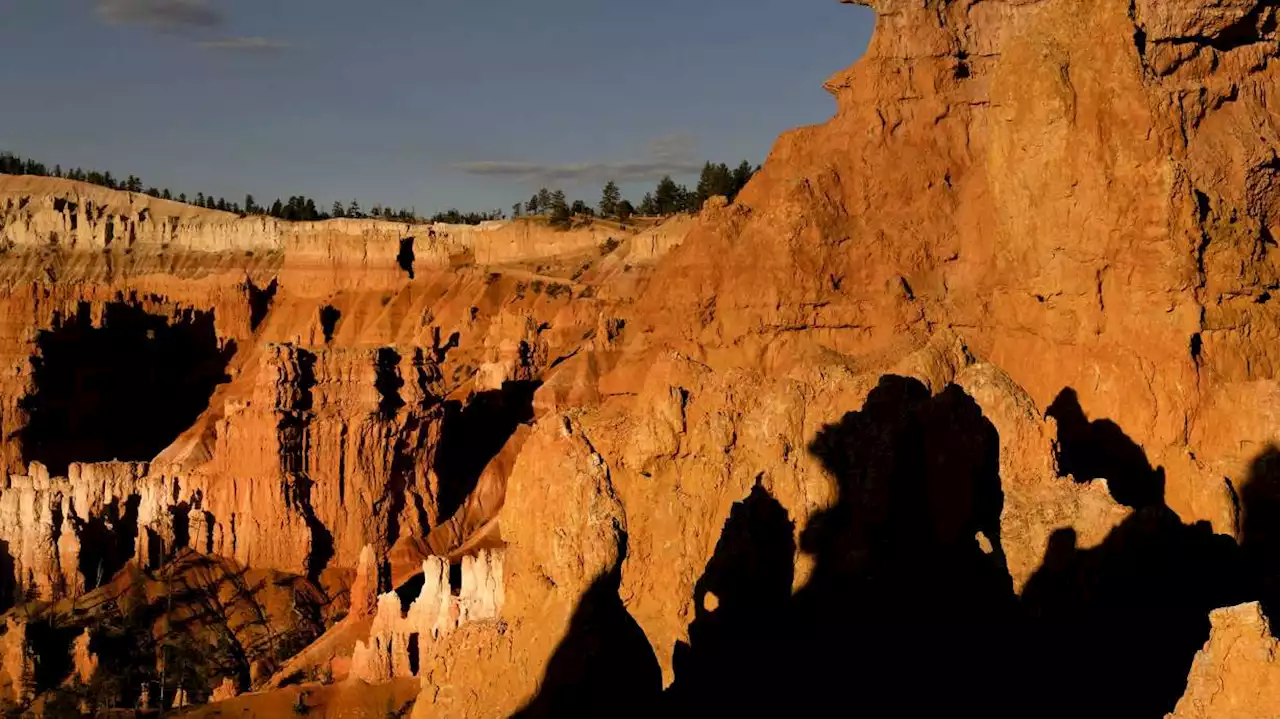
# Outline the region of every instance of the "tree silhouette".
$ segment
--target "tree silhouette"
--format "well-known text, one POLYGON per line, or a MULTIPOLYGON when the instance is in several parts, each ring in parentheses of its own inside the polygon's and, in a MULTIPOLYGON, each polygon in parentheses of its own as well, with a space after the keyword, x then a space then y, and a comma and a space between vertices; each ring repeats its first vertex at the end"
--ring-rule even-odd
POLYGON ((562 190, 558 190, 551 194, 550 211, 550 217, 549 221, 552 226, 564 228, 569 226, 572 216, 569 205, 567 203, 565 194, 562 190))
POLYGON ((612 217, 617 217, 619 213, 619 206, 622 201, 622 198, 620 190, 615 182, 611 180, 606 183, 603 189, 599 207, 600 215, 607 218, 612 217))
POLYGON ((618 220, 622 222, 626 222, 630 220, 635 213, 635 209, 630 202, 624 199, 618 204, 616 215, 618 220))

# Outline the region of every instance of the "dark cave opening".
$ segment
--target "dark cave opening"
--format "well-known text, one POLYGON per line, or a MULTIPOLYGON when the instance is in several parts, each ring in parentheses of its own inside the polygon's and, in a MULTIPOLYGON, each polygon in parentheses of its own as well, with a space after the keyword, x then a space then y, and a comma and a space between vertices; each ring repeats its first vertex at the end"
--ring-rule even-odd
POLYGON ((189 427, 207 407, 215 387, 228 379, 225 369, 235 349, 232 343, 220 347, 211 312, 187 310, 174 319, 149 314, 132 304, 117 302, 105 306, 101 322, 95 327, 88 303, 81 303, 75 315, 56 318, 52 329, 42 331, 37 335, 33 390, 19 404, 28 415, 28 422, 20 432, 24 462, 39 461, 55 476, 64 475, 71 462, 150 461, 189 427))
POLYGON ((440 481, 439 516, 444 519, 452 516, 475 488, 483 470, 499 452, 520 425, 533 420, 533 395, 541 383, 536 381, 508 381, 499 389, 475 394, 464 407, 460 401, 449 401, 444 404, 444 419, 434 467, 440 481))

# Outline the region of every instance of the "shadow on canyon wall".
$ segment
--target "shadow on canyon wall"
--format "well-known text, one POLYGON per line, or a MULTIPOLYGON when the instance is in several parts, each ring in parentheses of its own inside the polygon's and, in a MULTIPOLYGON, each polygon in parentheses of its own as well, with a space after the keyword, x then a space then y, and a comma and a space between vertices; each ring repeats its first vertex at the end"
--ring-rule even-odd
POLYGON ((479 479, 485 468, 522 424, 531 422, 534 416, 533 397, 541 381, 505 381, 500 389, 478 392, 465 403, 455 400, 444 401, 444 415, 438 448, 433 466, 440 480, 439 515, 442 520, 453 516, 476 487, 479 479))
POLYGON ((24 460, 44 463, 53 476, 65 476, 70 462, 150 461, 205 411, 216 386, 227 380, 225 369, 235 350, 233 343, 220 344, 216 334, 213 313, 188 310, 173 318, 149 314, 142 308, 124 301, 106 304, 101 319, 95 325, 89 303, 81 303, 74 315, 57 318, 52 329, 41 331, 36 338, 38 353, 32 360, 34 372, 33 391, 19 403, 30 419, 20 432, 24 460))
POLYGON ((15 573, 16 569, 13 556, 8 541, 0 540, 0 613, 5 612, 17 602, 18 598, 16 591, 15 573))
MULTIPOLYGON (((1024 717, 1163 717, 1181 697, 1194 655, 1208 638, 1210 610, 1260 598, 1275 607, 1280 580, 1280 450, 1270 449, 1257 459, 1240 492, 1242 546, 1202 524, 1185 525, 1163 500, 1163 469, 1152 467, 1140 447, 1111 421, 1089 421, 1073 390, 1065 390, 1049 409, 1059 424, 1059 468, 1079 481, 1106 478, 1116 500, 1134 510, 1098 547, 1080 548, 1070 528, 1053 534, 1041 566, 1018 597, 1007 570, 1000 535, 999 434, 972 398, 954 385, 935 397, 917 380, 886 375, 858 410, 820 431, 809 447, 838 485, 838 502, 813 517, 800 535, 799 548, 816 560, 810 578, 793 593, 793 524, 786 511, 760 483, 732 511, 704 574, 696 585, 689 643, 676 648, 674 684, 660 697, 663 714, 730 716, 824 715, 835 707, 864 716, 962 715, 1024 717)), ((589 659, 606 652, 610 666, 651 668, 654 652, 639 634, 605 647, 606 634, 594 634, 588 620, 605 605, 620 624, 635 626, 616 594, 617 580, 601 581, 589 591, 547 672, 545 687, 558 687, 557 715, 585 716, 600 706, 589 699, 602 691, 615 693, 611 707, 652 706, 657 690, 648 682, 602 684, 600 666, 589 659), (578 694, 579 705, 562 697, 578 694)))
POLYGON ((537 696, 513 716, 519 719, 541 719, 555 717, 651 717, 661 691, 661 673, 656 657, 641 628, 625 609, 618 594, 621 578, 620 570, 616 569, 598 577, 580 600, 567 632, 550 660, 537 696))
POLYGON ((1236 494, 1238 499, 1237 532, 1240 537, 1244 558, 1250 577, 1254 578, 1254 598, 1259 599, 1273 627, 1280 623, 1280 447, 1270 446, 1253 460, 1247 479, 1236 494))

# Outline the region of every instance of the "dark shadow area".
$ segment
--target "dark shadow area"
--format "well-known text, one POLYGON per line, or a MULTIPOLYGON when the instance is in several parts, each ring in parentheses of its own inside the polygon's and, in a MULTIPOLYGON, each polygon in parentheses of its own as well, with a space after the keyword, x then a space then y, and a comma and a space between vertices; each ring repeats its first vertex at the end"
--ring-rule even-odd
POLYGON ((758 483, 746 499, 734 505, 712 556, 694 591, 694 618, 689 628, 689 643, 678 642, 673 659, 676 678, 668 696, 684 713, 705 716, 738 716, 759 710, 756 693, 739 691, 743 687, 768 686, 775 678, 775 665, 785 647, 785 618, 791 597, 795 553, 794 526, 785 509, 758 483))
POLYGON ((185 548, 191 546, 190 527, 190 504, 186 502, 180 502, 168 508, 173 535, 173 548, 185 548))
POLYGON ((5 612, 16 603, 17 578, 14 560, 8 541, 0 540, 0 613, 5 612))
POLYGON ((375 363, 375 386, 380 396, 378 412, 385 419, 390 419, 406 404, 400 394, 400 390, 404 387, 405 383, 401 376, 400 369, 401 355, 392 348, 381 348, 377 351, 375 363))
POLYGON ((246 291, 250 308, 250 329, 256 331, 267 315, 278 289, 278 280, 273 278, 265 288, 259 288, 250 280, 246 280, 246 291))
POLYGON ((400 601, 401 609, 402 613, 407 613, 411 607, 412 603, 418 599, 425 584, 425 574, 420 573, 415 575, 398 587, 394 589, 400 601))
POLYGON ((1135 509, 1097 548, 1079 548, 1074 530, 1061 529, 1051 537, 1043 564, 1024 589, 1021 599, 1029 627, 1022 637, 1041 664, 1030 687, 1062 697, 1053 710, 1059 716, 1159 717, 1172 710, 1183 693, 1194 656, 1210 635, 1209 611, 1249 600, 1257 594, 1238 545, 1229 537, 1215 534, 1207 521, 1187 526, 1164 502, 1164 470, 1152 467, 1142 449, 1115 424, 1106 420, 1088 421, 1075 392, 1068 388, 1059 395, 1047 413, 1058 421, 1059 470, 1082 482, 1105 477, 1116 501, 1135 509), (1067 680, 1086 666, 1090 680, 1080 683, 1067 680))
POLYGON ((1232 538, 1214 534, 1208 524, 1184 525, 1172 510, 1162 505, 1137 510, 1095 548, 1079 548, 1074 530, 1062 529, 1052 536, 1042 566, 1024 588, 1022 603, 1027 615, 1024 654, 1037 658, 1036 672, 1025 686, 1035 694, 1058 697, 1048 709, 1056 716, 1161 717, 1172 711, 1184 692, 1193 659, 1210 635, 1209 611, 1251 599, 1239 550, 1232 538))
POLYGON ((219 346, 212 313, 186 310, 176 320, 149 314, 134 305, 121 302, 106 305, 100 325, 94 326, 88 304, 83 302, 74 316, 57 318, 52 329, 39 332, 36 342, 38 354, 34 359, 34 390, 19 403, 30 419, 20 433, 24 461, 42 461, 53 475, 64 475, 70 462, 150 461, 203 413, 216 386, 228 379, 224 370, 234 351, 234 345, 219 346))
POLYGON ((396 260, 400 268, 406 272, 411 280, 415 278, 414 264, 416 260, 414 246, 415 241, 413 237, 400 239, 399 250, 396 260))
POLYGON ((1068 387, 1062 391, 1045 413, 1056 420, 1058 427, 1058 449, 1059 471, 1064 475, 1072 475, 1077 483, 1086 483, 1098 479, 1106 479, 1115 500, 1123 505, 1136 508, 1162 505, 1164 493, 1164 469, 1153 469, 1141 447, 1133 441, 1114 423, 1108 420, 1089 421, 1081 407, 1076 391, 1068 387))
POLYGON ((411 676, 417 676, 419 672, 420 653, 419 644, 419 633, 414 633, 409 636, 407 648, 407 652, 409 659, 409 668, 411 676))
POLYGON ((315 513, 311 499, 314 483, 308 476, 299 476, 294 479, 292 498, 294 504, 302 514, 310 531, 311 536, 310 549, 306 563, 307 568, 306 577, 312 581, 318 581, 323 572, 327 568, 335 553, 335 545, 333 535, 315 513))
MULTIPOLYGON (((837 705, 861 716, 1008 715, 1019 705, 1009 695, 1012 663, 1006 650, 1013 628, 1015 601, 1000 542, 1000 516, 1003 500, 999 474, 999 436, 969 395, 954 385, 935 397, 917 380, 886 375, 868 397, 862 409, 821 430, 809 447, 834 479, 839 494, 834 506, 815 515, 800 536, 801 549, 816 559, 811 577, 790 601, 778 689, 763 689, 753 704, 793 715, 820 714, 837 705)), ((1034 708, 1024 707, 1023 715, 1036 715, 1034 708)))
POLYGON ((549 662, 536 697, 513 716, 523 719, 536 719, 556 717, 655 717, 654 708, 662 687, 661 673, 656 657, 644 633, 623 605, 618 593, 621 579, 620 572, 615 570, 597 578, 581 599, 566 634, 549 662))
POLYGON ((462 566, 460 562, 456 562, 449 565, 449 584, 451 596, 460 596, 462 588, 462 566))
POLYGON ((27 624, 27 638, 28 647, 39 649, 34 653, 35 667, 34 678, 36 691, 41 692, 55 687, 68 675, 72 668, 71 645, 80 631, 74 627, 59 627, 49 620, 43 619, 27 624))
POLYGON ((138 534, 138 519, 141 496, 134 494, 125 500, 123 513, 117 503, 107 504, 100 515, 77 523, 81 547, 79 558, 79 571, 84 579, 86 592, 92 590, 108 582, 133 558, 138 534))
POLYGON ((303 517, 311 534, 310 551, 306 562, 308 579, 317 582, 335 553, 333 535, 316 515, 312 502, 313 481, 310 477, 307 459, 310 453, 310 428, 314 398, 316 355, 300 349, 297 355, 298 374, 297 389, 287 410, 281 413, 277 426, 277 435, 281 472, 289 480, 285 488, 291 506, 303 517))
POLYGON ((1272 623, 1273 633, 1280 624, 1280 564, 1280 448, 1271 445, 1252 462, 1249 473, 1239 491, 1240 513, 1237 531, 1251 576, 1255 578, 1257 592, 1266 614, 1272 623))
POLYGON ((341 318, 341 311, 330 305, 325 305, 319 311, 319 318, 323 335, 326 343, 332 342, 336 329, 338 323, 341 318))
POLYGON ((500 389, 475 394, 465 406, 456 400, 444 403, 444 417, 434 467, 440 482, 439 515, 442 519, 452 516, 474 489, 482 472, 520 425, 533 420, 533 396, 540 383, 535 381, 508 381, 500 389))
MULTIPOLYGON (((677 648, 675 681, 665 697, 672 715, 787 716, 827 715, 835 707, 857 716, 1110 717, 1164 717, 1181 697, 1194 655, 1208 638, 1210 610, 1247 601, 1257 593, 1237 544, 1204 524, 1186 525, 1163 502, 1161 469, 1152 467, 1138 446, 1110 421, 1088 422, 1070 390, 1055 402, 1064 462, 1084 476, 1102 476, 1141 506, 1096 548, 1080 548, 1070 528, 1053 535, 1042 566, 1017 597, 1008 573, 999 528, 1004 497, 999 475, 1000 437, 971 397, 954 385, 934 397, 916 380, 885 376, 860 409, 820 431, 809 447, 837 484, 837 502, 814 516, 801 534, 800 548, 816 562, 806 584, 789 597, 787 513, 759 486, 733 510, 705 574, 696 586, 689 645, 677 648)), ((1253 573, 1271 575, 1280 509, 1279 449, 1257 462, 1243 497, 1253 573), (1259 528, 1249 534, 1249 511, 1259 528)))

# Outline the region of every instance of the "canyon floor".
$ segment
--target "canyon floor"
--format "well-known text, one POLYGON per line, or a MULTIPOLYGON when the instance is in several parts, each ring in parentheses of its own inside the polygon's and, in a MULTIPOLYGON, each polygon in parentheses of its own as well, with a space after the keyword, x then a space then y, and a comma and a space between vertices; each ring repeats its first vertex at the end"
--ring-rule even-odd
POLYGON ((536 218, 463 227, 354 220, 296 223, 222 213, 63 180, 0 176, 0 651, 0 703, 17 715, 68 716, 143 710, 201 716, 479 717, 858 714, 867 716, 1270 717, 1280 710, 1280 663, 1272 626, 1280 599, 1280 104, 1280 6, 1268 0, 1203 0, 868 0, 879 20, 866 56, 825 83, 839 109, 828 123, 787 132, 735 203, 713 197, 699 214, 631 227, 597 220, 557 231, 536 218))

